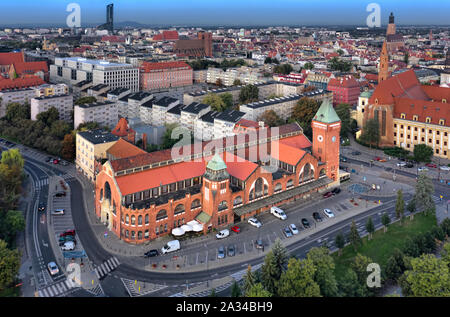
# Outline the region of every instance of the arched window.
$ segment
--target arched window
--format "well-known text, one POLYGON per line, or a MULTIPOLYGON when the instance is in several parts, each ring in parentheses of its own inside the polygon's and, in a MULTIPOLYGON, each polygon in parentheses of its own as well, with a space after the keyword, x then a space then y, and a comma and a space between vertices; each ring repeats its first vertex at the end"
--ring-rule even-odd
POLYGON ((142 231, 139 231, 138 234, 138 240, 141 240, 142 238, 142 231))
POLYGON ((100 191, 100 201, 104 200, 103 199, 103 187, 100 191))
POLYGON ((156 218, 157 221, 160 220, 167 218, 167 211, 164 209, 161 210, 157 213, 156 218))
POLYGON ((142 217, 140 214, 138 217, 138 225, 142 225, 142 217))
POLYGON ((201 203, 199 199, 195 199, 192 203, 191 205, 191 209, 195 209, 196 208, 201 207, 201 203))
POLYGON ((125 221, 126 224, 129 224, 129 216, 130 215, 126 214, 125 221))
POLYGON ((234 200, 233 205, 235 206, 241 204, 242 204, 242 198, 241 196, 237 196, 234 200))
POLYGON ((131 217, 131 225, 135 225, 135 217, 133 214, 131 217))
POLYGON ((146 230, 145 231, 144 237, 147 238, 149 237, 149 230, 148 229, 146 230))
POLYGON ((178 204, 180 205, 177 205, 174 211, 174 215, 176 215, 184 212, 185 210, 184 205, 182 204, 178 204))
POLYGON ((282 190, 282 186, 281 183, 277 183, 275 186, 274 191, 277 192, 282 190))
POLYGON ((291 178, 287 183, 286 187, 288 188, 289 187, 293 186, 293 181, 291 178))
POLYGON ((268 185, 265 184, 263 178, 259 178, 255 181, 254 186, 250 192, 250 200, 252 200, 258 198, 259 198, 268 194, 268 185))
POLYGON ((306 163, 303 168, 303 170, 299 177, 299 182, 301 183, 310 180, 314 178, 314 171, 312 168, 310 163, 306 163))
POLYGON ((149 216, 147 213, 145 216, 145 224, 148 225, 149 223, 149 216))
POLYGON ((105 199, 111 200, 111 189, 109 184, 110 183, 106 181, 105 184, 105 199))
POLYGON ((227 204, 227 202, 226 201, 222 201, 222 203, 221 201, 218 207, 218 211, 222 211, 228 209, 227 204))
POLYGON ((134 241, 135 237, 135 231, 131 231, 131 239, 133 239, 134 241))
POLYGON ((326 173, 325 168, 324 168, 320 170, 319 176, 324 176, 326 173))

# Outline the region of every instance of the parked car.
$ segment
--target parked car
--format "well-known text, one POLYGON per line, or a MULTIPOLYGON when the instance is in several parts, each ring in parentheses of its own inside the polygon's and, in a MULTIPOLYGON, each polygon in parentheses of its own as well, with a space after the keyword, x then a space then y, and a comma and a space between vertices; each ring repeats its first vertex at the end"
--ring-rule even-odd
POLYGON ((331 192, 327 192, 324 194, 323 195, 324 198, 328 198, 333 196, 333 193, 331 192))
POLYGON ((154 257, 159 255, 159 254, 158 250, 154 249, 148 251, 143 255, 146 257, 154 257))
POLYGON ((302 221, 302 225, 306 228, 309 228, 310 226, 309 222, 306 218, 302 218, 301 223, 302 221))
POLYGON ((239 226, 234 226, 230 228, 232 229, 231 230, 236 233, 240 233, 241 230, 239 226))
POLYGON ((440 166, 440 169, 446 171, 450 171, 450 167, 448 166, 440 166))
POLYGON ((60 161, 58 159, 54 159, 53 162, 53 164, 59 164, 60 161))
POLYGON ((437 165, 433 163, 426 163, 425 166, 432 168, 437 168, 437 165))
POLYGON ((253 217, 252 217, 248 219, 248 223, 258 228, 262 226, 261 222, 257 219, 253 217))
POLYGON ((264 245, 261 239, 259 239, 255 241, 255 245, 256 249, 264 249, 264 245))
POLYGON ((60 237, 58 241, 60 246, 65 245, 63 244, 67 242, 71 241, 69 242, 74 242, 76 245, 76 239, 72 236, 66 236, 64 237, 60 237))
POLYGON ((334 213, 329 209, 324 209, 324 212, 326 216, 330 218, 335 217, 334 213))
POLYGON ((321 222, 322 220, 322 218, 318 212, 314 212, 312 215, 314 219, 318 222, 321 222))
POLYGON ((52 163, 54 159, 51 157, 47 157, 47 158, 46 162, 51 163, 52 163))
POLYGON ((426 167, 419 167, 418 170, 419 171, 417 172, 428 171, 428 168, 426 167))
POLYGON ((408 164, 405 162, 404 162, 401 161, 397 163, 397 167, 404 167, 408 164))
POLYGON ((406 168, 410 168, 414 167, 414 164, 410 162, 407 162, 405 166, 406 168))
POLYGON ((53 210, 52 214, 55 215, 64 215, 65 211, 64 209, 56 209, 54 210, 53 210))
POLYGON ((229 247, 228 245, 228 256, 235 256, 235 247, 234 245, 230 245, 229 247))
POLYGON ((341 191, 341 189, 337 187, 335 187, 331 192, 334 194, 339 194, 341 191))
POLYGON ((288 228, 290 227, 285 227, 283 230, 283 232, 286 237, 287 238, 292 237, 292 234, 290 229, 288 228))
POLYGON ((228 229, 223 229, 225 230, 222 230, 218 233, 216 234, 216 238, 219 239, 225 238, 229 236, 229 234, 230 234, 228 229))
POLYGON ((274 205, 271 209, 270 213, 272 214, 276 217, 282 220, 286 220, 287 218, 286 214, 285 213, 282 209, 275 206, 274 205))
POLYGON ((361 152, 357 151, 354 151, 350 154, 355 155, 361 155, 361 152))
POLYGON ((347 162, 347 158, 343 156, 341 156, 340 159, 341 162, 347 162))
POLYGON ((291 231, 293 235, 295 235, 299 233, 299 232, 296 226, 294 225, 296 224, 291 224, 290 223, 289 228, 291 231))
POLYGON ((59 192, 57 193, 53 196, 60 198, 61 197, 65 197, 66 196, 66 192, 59 192))
POLYGON ((76 232, 74 229, 69 229, 71 230, 67 230, 60 234, 60 237, 71 236, 75 236, 76 232))
POLYGON ((161 253, 164 254, 171 252, 172 252, 176 251, 180 249, 180 244, 178 240, 171 240, 173 241, 169 241, 161 250, 161 253))
POLYGON ((45 211, 46 205, 44 203, 40 203, 38 207, 38 211, 43 212, 45 211))
POLYGON ((65 242, 61 248, 62 251, 71 251, 75 249, 75 243, 72 241, 69 241, 65 242))
POLYGON ((58 267, 55 262, 49 262, 47 266, 47 267, 51 276, 55 275, 59 273, 59 271, 58 267))
POLYGON ((376 158, 375 156, 373 160, 378 161, 382 160, 381 159, 381 158, 377 156, 376 158))
POLYGON ((218 249, 217 258, 219 259, 223 259, 225 256, 225 248, 222 246, 221 245, 218 249))

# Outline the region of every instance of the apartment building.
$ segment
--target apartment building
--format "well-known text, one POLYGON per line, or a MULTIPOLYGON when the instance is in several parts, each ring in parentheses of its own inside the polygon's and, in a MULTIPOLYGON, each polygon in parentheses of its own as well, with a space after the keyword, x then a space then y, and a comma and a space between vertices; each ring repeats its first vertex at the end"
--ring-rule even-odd
POLYGON ((106 151, 119 140, 119 137, 102 130, 91 130, 93 131, 77 132, 76 137, 76 169, 86 176, 89 180, 94 181, 95 179, 95 165, 97 159, 106 159, 107 155, 106 151))
POLYGON ((166 122, 165 117, 168 110, 181 103, 180 102, 180 101, 174 98, 168 97, 163 97, 158 100, 154 101, 152 107, 152 124, 155 126, 163 126, 166 122))
POLYGON ((254 84, 259 83, 266 80, 265 79, 262 74, 256 69, 244 66, 239 68, 230 68, 226 70, 219 68, 208 68, 207 72, 206 81, 209 83, 215 84, 219 79, 224 86, 233 86, 235 80, 239 80, 243 84, 254 84))
POLYGON ((118 121, 119 116, 117 103, 106 101, 104 102, 97 102, 89 104, 75 105, 74 110, 74 128, 77 129, 80 124, 88 122, 96 122, 103 126, 107 126, 111 128, 115 127, 118 121))
POLYGON ((184 107, 181 111, 181 118, 180 122, 182 126, 190 130, 190 131, 194 131, 195 125, 195 120, 202 116, 211 110, 211 107, 208 105, 195 102, 192 103, 184 107))
POLYGON ((140 84, 142 90, 152 90, 157 89, 179 87, 192 85, 193 81, 193 70, 188 64, 182 61, 171 61, 169 62, 155 62, 157 63, 144 62, 140 68, 140 84))
POLYGON ((71 113, 73 110, 73 96, 66 94, 64 95, 60 95, 36 97, 32 98, 30 102, 31 106, 31 120, 37 120, 37 115, 42 112, 48 111, 49 109, 53 107, 57 109, 59 114, 59 120, 63 120, 70 123, 72 119, 71 118, 71 113))

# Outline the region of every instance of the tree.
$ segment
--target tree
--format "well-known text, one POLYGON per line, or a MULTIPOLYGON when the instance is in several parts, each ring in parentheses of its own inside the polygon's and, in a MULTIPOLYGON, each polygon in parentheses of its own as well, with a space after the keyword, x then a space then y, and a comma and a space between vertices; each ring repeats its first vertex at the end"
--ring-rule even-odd
POLYGON ((312 260, 310 259, 298 260, 294 258, 290 258, 288 264, 288 268, 280 277, 278 295, 284 297, 321 297, 319 285, 314 280, 314 276, 316 269, 312 260))
POLYGON ((74 105, 81 105, 86 104, 95 103, 97 100, 95 96, 84 96, 86 97, 81 97, 74 102, 74 105))
POLYGON ((385 212, 382 216, 381 221, 384 227, 384 233, 386 233, 387 229, 387 227, 389 224, 391 220, 390 219, 389 215, 386 213, 385 212))
POLYGON ((367 120, 364 126, 362 133, 360 137, 361 141, 367 144, 371 147, 372 145, 376 145, 378 147, 380 140, 379 122, 375 119, 371 119, 367 120))
POLYGON ((14 281, 19 271, 20 265, 20 253, 17 249, 13 250, 8 249, 6 241, 0 240, 0 290, 3 290, 11 285, 14 281))
POLYGON ((88 131, 92 130, 99 129, 101 128, 99 123, 98 122, 90 121, 91 122, 86 122, 82 123, 78 126, 77 131, 83 132, 84 131, 88 131))
POLYGON ((337 296, 338 292, 337 283, 334 272, 335 264, 333 258, 329 254, 329 249, 322 247, 319 248, 315 247, 309 251, 307 255, 307 259, 311 260, 316 270, 314 274, 314 280, 319 286, 320 290, 320 294, 326 297, 332 297, 337 296))
POLYGON ((328 67, 332 70, 343 72, 349 72, 352 68, 352 63, 348 61, 344 61, 336 57, 332 57, 328 63, 328 67))
POLYGON ((220 94, 220 98, 222 99, 225 105, 225 109, 231 108, 233 105, 233 97, 231 93, 222 93, 224 94, 220 94))
POLYGON ((222 87, 223 85, 223 83, 221 79, 219 78, 218 77, 215 83, 216 86, 222 87))
POLYGON ((6 120, 10 122, 15 121, 21 119, 30 119, 31 115, 31 112, 30 105, 26 104, 23 105, 18 103, 9 103, 6 108, 6 112, 5 116, 6 120))
POLYGON ((349 241, 353 246, 355 250, 360 246, 362 245, 362 240, 357 229, 355 221, 353 220, 350 227, 349 241))
POLYGON ((416 205, 415 200, 414 198, 410 200, 407 205, 406 208, 410 214, 410 220, 412 220, 414 215, 414 213, 416 210, 416 205))
POLYGON ((205 104, 210 105, 213 110, 221 112, 225 110, 226 109, 226 105, 223 99, 218 95, 213 93, 209 93, 204 97, 202 102, 205 104))
POLYGON ((337 52, 341 57, 344 53, 345 52, 341 49, 338 49, 337 52))
POLYGON ((346 137, 351 130, 351 117, 350 110, 351 112, 351 108, 350 104, 342 103, 337 106, 336 107, 336 112, 341 121, 341 129, 340 133, 341 137, 346 137))
POLYGON ((259 96, 259 90, 257 86, 253 85, 246 85, 240 90, 239 97, 239 101, 244 104, 258 100, 259 96))
POLYGON ((174 129, 178 127, 178 125, 176 124, 166 124, 165 126, 166 130, 163 135, 162 139, 162 143, 160 147, 161 151, 163 149, 167 149, 171 148, 184 137, 181 134, 178 139, 172 138, 172 133, 174 129))
POLYGON ((295 121, 297 121, 302 128, 305 135, 312 139, 312 132, 311 123, 313 118, 317 112, 321 104, 317 101, 306 97, 302 97, 293 108, 292 117, 295 121))
POLYGON ((367 231, 369 234, 369 240, 371 239, 373 234, 375 230, 374 224, 372 218, 373 217, 369 217, 367 221, 365 226, 367 231))
POLYGON ((61 154, 63 158, 70 161, 74 159, 75 155, 75 138, 73 134, 69 133, 64 136, 64 139, 62 143, 62 150, 61 154))
POLYGON ((40 113, 36 116, 37 120, 38 120, 44 123, 47 127, 51 127, 53 123, 59 120, 59 114, 58 110, 54 107, 52 107, 48 110, 40 113))
POLYGON ((232 285, 231 292, 231 297, 240 297, 241 295, 241 290, 238 283, 235 280, 232 285))
POLYGON ((51 124, 50 131, 50 135, 53 136, 58 139, 62 139, 68 134, 71 132, 71 127, 65 121, 57 120, 51 124))
POLYGON ((405 286, 407 284, 408 292, 411 296, 420 297, 441 297, 450 296, 450 276, 449 263, 442 259, 438 259, 435 255, 429 254, 424 254, 418 258, 415 258, 411 260, 412 269, 405 272, 404 275, 405 279, 404 280, 405 284, 402 285, 402 291, 405 286))
POLYGON ((402 190, 401 189, 397 191, 397 198, 395 210, 396 210, 396 218, 400 219, 401 223, 404 215, 405 203, 406 202, 404 202, 402 190))
POLYGON ((367 283, 367 279, 368 275, 367 268, 370 263, 373 263, 373 261, 370 257, 364 256, 358 253, 354 258, 350 265, 351 269, 356 273, 360 285, 364 290, 365 296, 368 296, 372 294, 372 291, 368 288, 367 283))
POLYGON ((392 280, 395 281, 401 276, 406 269, 406 266, 404 262, 404 254, 397 248, 395 249, 394 249, 393 253, 389 258, 386 264, 385 270, 386 276, 387 278, 392 280))
POLYGON ((308 62, 304 64, 303 68, 309 70, 315 69, 314 68, 314 64, 310 62, 308 62))
POLYGON ((409 53, 407 52, 405 52, 404 59, 405 60, 403 60, 406 65, 408 65, 409 61, 409 53))
POLYGON ((210 297, 217 297, 217 295, 215 289, 216 288, 213 288, 210 293, 209 296, 210 297))
POLYGON ((419 173, 417 180, 415 192, 414 199, 418 208, 422 208, 426 214, 435 210, 435 204, 431 196, 434 194, 434 186, 431 179, 424 173, 419 173))
POLYGON ((274 127, 282 125, 285 123, 275 112, 274 110, 267 110, 257 118, 257 121, 263 121, 267 127, 274 127))
POLYGON ((251 266, 249 264, 247 270, 247 271, 243 278, 243 288, 244 294, 248 294, 247 293, 255 284, 255 279, 251 270, 251 266))
POLYGON ((237 79, 236 78, 233 82, 233 86, 237 86, 242 85, 242 84, 241 80, 237 79))
POLYGON ((292 72, 293 68, 290 64, 281 64, 283 65, 278 65, 274 67, 273 71, 275 72, 273 73, 284 74, 286 75, 289 74, 292 72))
POLYGON ((433 148, 424 144, 418 144, 414 146, 414 152, 413 150, 414 156, 414 160, 418 162, 431 162, 431 158, 433 155, 433 148))
POLYGON ((257 283, 252 286, 248 292, 246 292, 246 297, 271 297, 272 295, 269 291, 265 290, 262 284, 261 283, 257 283))
POLYGON ((337 234, 335 238, 335 244, 336 246, 339 250, 338 255, 341 256, 342 252, 343 247, 344 249, 345 243, 345 238, 344 236, 341 232, 337 234))
POLYGON ((359 283, 357 274, 352 269, 348 268, 344 275, 339 279, 338 283, 339 287, 340 295, 344 297, 361 297, 365 296, 366 292, 365 291, 365 287, 363 286, 359 283))
POLYGON ((268 253, 265 258, 264 263, 261 268, 262 274, 262 283, 265 289, 272 294, 277 294, 278 284, 283 271, 285 271, 288 260, 287 252, 285 248, 281 245, 281 241, 277 238, 272 248, 268 253))

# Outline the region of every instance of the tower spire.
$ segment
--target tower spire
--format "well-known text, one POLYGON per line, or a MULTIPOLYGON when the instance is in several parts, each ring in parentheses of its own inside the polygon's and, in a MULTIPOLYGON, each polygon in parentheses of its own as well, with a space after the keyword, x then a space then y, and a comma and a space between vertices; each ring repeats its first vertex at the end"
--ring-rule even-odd
POLYGON ((381 53, 379 66, 378 83, 379 84, 388 78, 389 56, 388 54, 386 40, 383 44, 383 45, 381 53))

